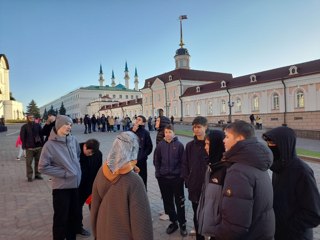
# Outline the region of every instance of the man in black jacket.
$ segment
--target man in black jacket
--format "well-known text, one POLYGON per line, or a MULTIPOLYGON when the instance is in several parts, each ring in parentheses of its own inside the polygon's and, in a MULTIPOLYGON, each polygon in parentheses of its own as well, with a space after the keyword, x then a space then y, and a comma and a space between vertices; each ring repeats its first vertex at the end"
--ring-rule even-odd
POLYGON ((81 154, 80 155, 80 163, 82 175, 81 176, 81 181, 79 187, 79 204, 80 210, 79 208, 78 230, 78 234, 85 236, 90 236, 89 232, 83 228, 82 219, 83 219, 82 210, 83 206, 85 202, 92 193, 92 188, 95 177, 102 164, 102 154, 99 148, 99 142, 95 139, 89 139, 84 143, 80 143, 81 154))
POLYGON ((34 158, 35 163, 34 165, 35 179, 39 179, 39 180, 43 179, 40 172, 38 170, 38 165, 41 152, 43 144, 43 139, 42 130, 40 124, 34 122, 34 118, 33 114, 28 114, 27 117, 27 123, 22 126, 20 132, 20 136, 22 143, 22 148, 26 150, 26 173, 28 181, 28 182, 32 182, 33 180, 33 171, 32 164, 34 158))
POLYGON ((46 122, 42 129, 42 133, 45 138, 44 141, 44 143, 47 142, 48 139, 50 135, 50 133, 52 129, 55 125, 56 116, 55 113, 48 113, 48 117, 46 122))
POLYGON ((263 138, 267 141, 269 147, 273 153, 274 161, 270 169, 273 171, 272 178, 272 182, 274 193, 274 201, 273 205, 276 218, 276 225, 275 240, 285 239, 296 240, 305 239, 309 240, 313 239, 313 228, 320 224, 320 197, 315 178, 312 169, 296 155, 296 137, 295 133, 291 128, 285 127, 277 127, 263 134, 263 138))
POLYGON ((146 188, 147 190, 147 164, 148 154, 149 156, 153 149, 152 139, 151 141, 150 133, 145 129, 146 119, 144 116, 140 115, 136 118, 135 124, 131 129, 132 133, 133 132, 138 136, 139 140, 139 148, 136 166, 140 168, 139 174, 141 178, 142 178, 146 188))

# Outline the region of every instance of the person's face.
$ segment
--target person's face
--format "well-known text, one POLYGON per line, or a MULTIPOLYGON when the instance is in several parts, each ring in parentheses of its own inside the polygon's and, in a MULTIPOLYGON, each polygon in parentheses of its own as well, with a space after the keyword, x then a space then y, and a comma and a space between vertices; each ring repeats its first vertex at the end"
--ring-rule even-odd
POLYGON ((174 137, 175 135, 173 131, 169 129, 165 129, 164 133, 165 135, 165 139, 169 141, 171 141, 174 137))
POLYGON ((60 135, 68 135, 70 133, 72 125, 71 123, 66 123, 68 124, 64 124, 63 126, 59 128, 58 133, 60 135))
POLYGON ((205 135, 206 129, 207 131, 207 126, 204 126, 199 124, 195 124, 194 126, 193 124, 193 132, 195 136, 199 139, 203 139, 203 138, 205 135))
POLYGON ((55 120, 55 116, 54 115, 50 115, 48 118, 50 122, 56 121, 55 120))
POLYGON ((209 155, 210 145, 210 141, 207 137, 205 140, 205 149, 208 155, 209 155))
POLYGON ((28 123, 29 122, 34 122, 34 116, 32 115, 31 115, 27 116, 28 123))
POLYGON ((135 124, 139 125, 143 125, 146 123, 144 123, 142 118, 141 117, 137 117, 136 120, 135 124))
POLYGON ((159 128, 160 126, 160 117, 159 117, 156 119, 155 128, 159 128))
POLYGON ((88 149, 85 143, 83 146, 83 152, 85 156, 92 156, 93 154, 93 153, 92 149, 88 149))
POLYGON ((240 135, 235 134, 232 130, 228 130, 228 129, 224 131, 225 133, 225 137, 223 141, 224 142, 225 150, 227 151, 231 149, 233 145, 234 146, 238 141, 244 140, 244 137, 240 135))

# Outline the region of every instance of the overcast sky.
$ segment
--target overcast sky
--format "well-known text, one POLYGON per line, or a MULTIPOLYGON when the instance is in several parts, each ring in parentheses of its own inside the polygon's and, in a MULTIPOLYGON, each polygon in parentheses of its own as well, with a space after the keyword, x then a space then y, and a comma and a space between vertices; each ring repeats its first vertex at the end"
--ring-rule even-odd
POLYGON ((196 0, 163 0, 159 1, 141 0, 89 0, 0 0, 0 53, 5 54, 8 59, 10 68, 10 89, 16 99, 27 106, 33 98, 39 107, 77 88, 92 85, 99 85, 98 78, 100 64, 102 64, 106 84, 111 85, 111 73, 114 69, 116 83, 124 83, 124 67, 127 60, 130 77, 130 88, 134 87, 134 70, 137 66, 139 78, 139 88, 143 87, 145 79, 170 71, 175 68, 174 55, 179 46, 180 34, 179 15, 187 15, 188 19, 183 21, 183 37, 185 45, 191 56, 191 69, 231 73, 234 77, 308 61, 320 59, 320 0, 247 0, 240 1, 196 0))

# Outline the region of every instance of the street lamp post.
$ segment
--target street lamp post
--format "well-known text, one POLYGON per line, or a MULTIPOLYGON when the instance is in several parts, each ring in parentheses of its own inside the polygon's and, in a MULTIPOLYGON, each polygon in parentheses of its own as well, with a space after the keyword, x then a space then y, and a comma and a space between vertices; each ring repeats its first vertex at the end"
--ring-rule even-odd
POLYGON ((228 93, 229 97, 228 95, 229 99, 228 104, 229 109, 228 122, 229 123, 233 122, 232 121, 231 117, 232 111, 232 107, 234 106, 234 102, 231 102, 231 95, 229 91, 229 89, 226 89, 228 93))

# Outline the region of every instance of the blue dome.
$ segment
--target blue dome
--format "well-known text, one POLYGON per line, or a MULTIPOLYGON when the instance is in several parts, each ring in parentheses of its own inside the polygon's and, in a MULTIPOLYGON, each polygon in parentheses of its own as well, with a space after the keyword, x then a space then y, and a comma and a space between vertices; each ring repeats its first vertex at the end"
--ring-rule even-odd
POLYGON ((185 48, 180 48, 176 50, 176 56, 179 55, 189 55, 188 50, 185 48))

